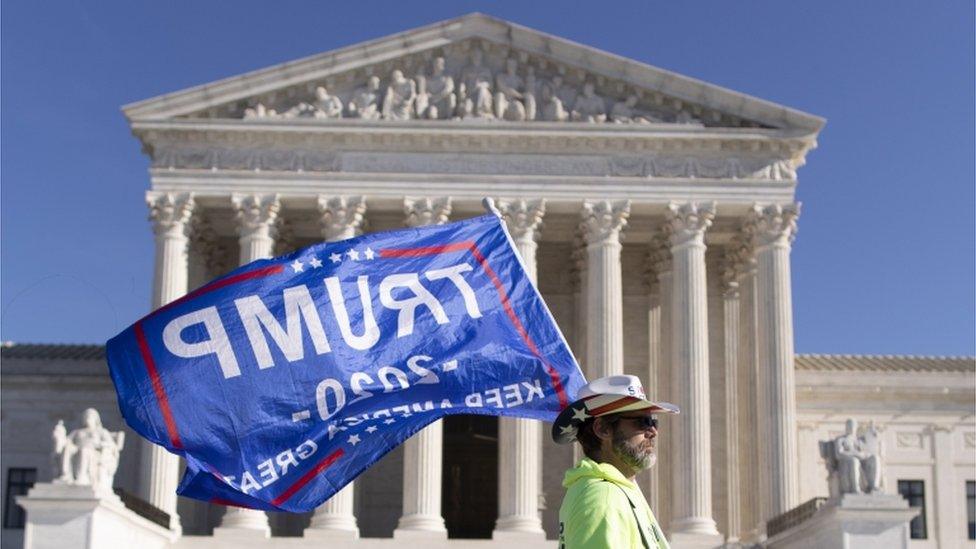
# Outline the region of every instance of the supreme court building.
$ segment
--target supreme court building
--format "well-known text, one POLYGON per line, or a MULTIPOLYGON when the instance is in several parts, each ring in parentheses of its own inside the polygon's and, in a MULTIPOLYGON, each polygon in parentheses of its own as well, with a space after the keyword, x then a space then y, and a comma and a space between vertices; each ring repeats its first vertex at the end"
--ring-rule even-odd
MULTIPOLYGON (((923 536, 912 540, 912 547, 971 547, 966 519, 976 497, 976 433, 973 358, 794 355, 790 255, 802 208, 795 200, 799 169, 815 147, 824 119, 480 14, 474 14, 127 105, 122 109, 151 163, 148 208, 155 241, 154 309, 240 265, 323 241, 341 240, 365 232, 445 222, 481 214, 483 197, 494 197, 529 271, 589 378, 624 372, 642 377, 649 397, 679 404, 682 414, 662 420, 658 465, 639 477, 642 489, 676 548, 750 544, 764 540, 768 521, 828 491, 818 442, 841 434, 847 417, 873 422, 882 435, 886 490, 895 494, 906 485, 923 505, 923 536)), ((168 514, 178 547, 265 546, 287 536, 291 545, 374 543, 371 538, 393 538, 399 547, 424 547, 449 537, 458 548, 471 539, 494 539, 498 545, 556 546, 562 474, 574 462, 573 448, 554 445, 540 422, 457 415, 438 422, 413 437, 318 509, 305 515, 274 514, 203 503, 175 496, 181 466, 177 457, 131 435, 115 483, 168 514)), ((122 428, 101 347, 10 345, 3 348, 4 544, 21 539, 8 522, 12 476, 34 468, 34 481, 49 480, 50 430, 58 417, 72 421, 87 406, 97 406, 107 427, 122 428)))

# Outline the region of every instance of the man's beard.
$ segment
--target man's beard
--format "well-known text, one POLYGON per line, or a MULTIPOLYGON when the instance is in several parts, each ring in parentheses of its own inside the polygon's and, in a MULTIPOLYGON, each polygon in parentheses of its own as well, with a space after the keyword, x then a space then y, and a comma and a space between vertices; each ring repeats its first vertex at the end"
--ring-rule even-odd
POLYGON ((644 438, 637 442, 632 443, 627 441, 627 437, 620 436, 615 432, 613 443, 613 450, 617 458, 636 471, 640 471, 652 467, 656 462, 656 451, 654 439, 644 438))

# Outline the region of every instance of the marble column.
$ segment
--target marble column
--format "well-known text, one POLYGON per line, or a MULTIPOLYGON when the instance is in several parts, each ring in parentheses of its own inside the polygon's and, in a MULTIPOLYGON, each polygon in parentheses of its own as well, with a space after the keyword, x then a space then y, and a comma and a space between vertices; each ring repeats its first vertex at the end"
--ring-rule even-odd
MULTIPOLYGON (((314 537, 330 539, 358 539, 359 531, 354 511, 354 482, 351 482, 316 509, 308 527, 303 533, 304 537, 314 537)), ((331 196, 319 195, 318 200, 322 236, 325 241, 332 242, 351 238, 359 234, 363 224, 366 207, 365 196, 331 196)))
MULTIPOLYGON (((516 538, 544 540, 545 536, 539 511, 541 478, 541 446, 542 424, 538 421, 515 418, 499 417, 499 514, 493 534, 493 539, 506 539, 512 541, 516 538)), ((541 200, 503 200, 497 201, 497 208, 501 212, 528 275, 534 283, 537 279, 536 258, 538 232, 545 209, 545 201, 541 200)))
POLYGON ((748 218, 757 264, 756 284, 757 326, 759 357, 759 388, 765 427, 759 436, 765 439, 765 456, 761 463, 768 478, 765 492, 763 496, 765 514, 759 518, 766 521, 795 507, 799 502, 797 455, 796 409, 790 259, 791 243, 795 236, 799 204, 791 205, 754 206, 748 218))
POLYGON ((761 436, 763 415, 758 391, 759 365, 756 326, 756 262, 751 250, 750 238, 743 233, 743 238, 749 251, 745 256, 739 284, 740 294, 740 378, 743 382, 740 386, 739 413, 746 427, 742 434, 743 447, 741 447, 741 485, 754 488, 743 492, 742 509, 743 524, 751 528, 740 533, 740 539, 745 543, 756 544, 763 539, 765 528, 761 518, 764 514, 762 507, 767 479, 763 465, 763 444, 766 439, 761 436))
POLYGON ((709 382, 708 321, 704 234, 714 218, 715 204, 670 203, 666 215, 672 228, 671 247, 673 266, 671 323, 672 331, 672 392, 682 412, 674 418, 674 470, 672 535, 677 545, 694 545, 719 537, 715 522, 712 517, 709 382))
MULTIPOLYGON (((231 196, 236 215, 240 249, 239 264, 244 265, 256 260, 268 258, 273 256, 279 218, 280 202, 277 194, 235 194, 231 196)), ((262 511, 232 506, 228 506, 219 526, 214 531, 214 536, 251 536, 270 537, 270 528, 267 515, 262 511)))
MULTIPOLYGON (((189 226, 194 206, 193 193, 173 193, 149 192, 146 197, 155 238, 155 266, 152 299, 152 306, 154 310, 186 294, 188 287, 188 246, 189 226)), ((140 471, 140 492, 143 499, 170 515, 170 530, 182 531, 177 511, 177 498, 176 491, 179 481, 179 458, 162 447, 142 439, 140 471)))
MULTIPOLYGON (((577 360, 586 379, 590 380, 594 378, 587 360, 587 304, 588 295, 587 291, 586 244, 582 232, 582 223, 580 225, 574 239, 571 256, 572 281, 574 288, 574 311, 575 315, 574 328, 574 349, 577 360)), ((578 463, 584 456, 581 446, 573 443, 572 447, 574 464, 578 463)))
MULTIPOLYGON (((670 225, 664 225, 652 241, 651 259, 656 278, 659 297, 659 313, 658 346, 649 350, 656 355, 657 369, 656 380, 657 386, 649 388, 649 395, 666 402, 673 402, 671 379, 671 326, 672 264, 670 246, 670 225)), ((674 463, 673 442, 670 430, 674 422, 662 416, 661 434, 656 441, 658 457, 656 467, 659 483, 658 507, 652 509, 659 519, 662 528, 669 532, 673 511, 666 495, 672 493, 674 463)))
POLYGON ((741 262, 737 249, 731 245, 724 260, 722 276, 723 316, 724 382, 725 403, 724 418, 725 422, 726 470, 726 523, 725 540, 727 544, 735 544, 740 540, 741 523, 739 446, 740 446, 738 403, 738 385, 739 371, 738 364, 740 337, 740 304, 739 273, 741 262))
POLYGON ((625 227, 630 210, 630 201, 593 201, 587 200, 583 202, 582 218, 583 234, 587 247, 587 362, 589 373, 595 378, 623 373, 623 331, 621 249, 620 232, 625 227))
MULTIPOLYGON (((394 538, 418 538, 447 539, 447 532, 442 513, 443 421, 437 420, 404 442, 403 485, 403 513, 394 532, 394 538)), ((429 198, 416 198, 406 197, 404 201, 405 224, 411 227, 442 224, 448 221, 451 210, 451 197, 429 198)))
MULTIPOLYGON (((655 268, 657 263, 657 248, 652 241, 646 260, 646 266, 644 282, 648 292, 647 321, 648 353, 648 361, 645 375, 640 376, 645 384, 645 390, 651 400, 664 400, 660 388, 659 373, 661 362, 659 352, 661 341, 661 300, 660 285, 655 268)), ((644 488, 647 500, 655 514, 661 508, 660 463, 660 439, 654 442, 658 455, 656 464, 641 473, 637 478, 644 488)))

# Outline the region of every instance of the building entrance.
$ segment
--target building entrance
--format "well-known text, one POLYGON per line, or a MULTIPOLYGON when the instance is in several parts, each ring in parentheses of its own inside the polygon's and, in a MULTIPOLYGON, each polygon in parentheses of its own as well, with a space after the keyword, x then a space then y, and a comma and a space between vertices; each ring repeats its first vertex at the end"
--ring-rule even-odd
POLYGON ((442 507, 449 538, 490 538, 498 515, 498 417, 466 415, 444 417, 443 440, 443 476, 442 507))

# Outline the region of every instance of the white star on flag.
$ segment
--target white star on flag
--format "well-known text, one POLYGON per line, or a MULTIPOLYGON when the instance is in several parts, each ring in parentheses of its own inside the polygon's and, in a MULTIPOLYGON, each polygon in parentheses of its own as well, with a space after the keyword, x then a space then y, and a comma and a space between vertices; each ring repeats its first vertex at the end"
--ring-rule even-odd
POLYGON ((309 261, 310 265, 314 268, 318 268, 322 267, 322 261, 317 258, 317 257, 313 256, 309 261))
POLYGON ((379 429, 375 426, 371 426, 367 428, 366 427, 366 432, 371 434, 372 433, 378 430, 379 429))
POLYGON ((360 437, 357 435, 352 435, 348 438, 347 442, 352 445, 354 446, 361 441, 360 437))
POLYGON ((359 259, 359 252, 354 249, 350 249, 347 253, 347 254, 351 260, 358 261, 359 259))
POLYGON ((590 417, 586 412, 585 406, 578 409, 574 409, 573 420, 584 421, 590 417))
POLYGON ((396 419, 390 418, 386 420, 384 420, 384 423, 388 425, 394 423, 396 419))
POLYGON ((375 258, 375 253, 371 248, 367 247, 367 248, 364 252, 365 257, 367 260, 371 260, 375 258))
POLYGON ((342 258, 340 254, 333 252, 329 257, 329 258, 334 264, 339 263, 341 262, 342 258))
POLYGON ((565 426, 560 428, 562 436, 563 435, 568 435, 566 434, 575 435, 577 431, 577 428, 573 426, 565 426))
POLYGON ((295 273, 302 272, 304 264, 300 261, 297 258, 291 265, 292 268, 295 273))

